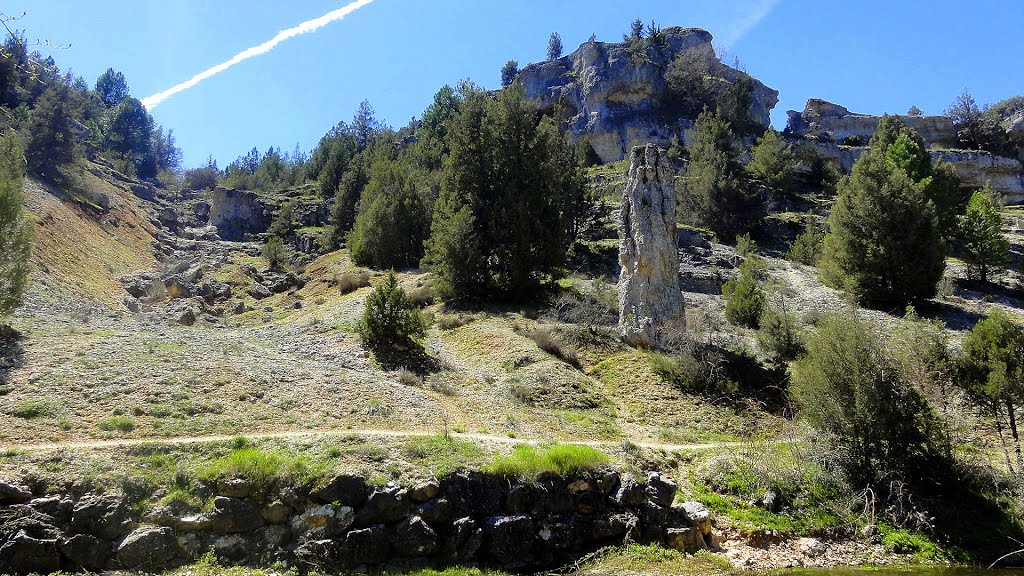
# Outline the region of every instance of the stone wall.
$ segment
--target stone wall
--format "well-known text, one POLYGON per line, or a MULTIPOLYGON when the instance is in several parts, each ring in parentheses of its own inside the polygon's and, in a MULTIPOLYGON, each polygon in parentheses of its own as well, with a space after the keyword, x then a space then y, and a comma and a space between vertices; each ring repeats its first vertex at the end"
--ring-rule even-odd
POLYGON ((597 471, 563 478, 548 474, 532 482, 480 473, 460 473, 410 486, 369 486, 361 477, 342 475, 314 487, 279 485, 261 488, 243 479, 229 479, 203 489, 213 498, 212 510, 204 512, 177 505, 151 507, 143 516, 127 497, 116 494, 33 494, 25 489, 0 482, 0 566, 5 571, 48 574, 59 570, 154 570, 186 563, 211 550, 225 564, 266 565, 275 562, 321 570, 390 568, 399 569, 430 565, 479 564, 513 570, 531 570, 559 566, 601 546, 629 541, 656 542, 692 553, 713 544, 709 511, 698 503, 674 504, 676 484, 654 472, 643 481, 612 471, 597 471))

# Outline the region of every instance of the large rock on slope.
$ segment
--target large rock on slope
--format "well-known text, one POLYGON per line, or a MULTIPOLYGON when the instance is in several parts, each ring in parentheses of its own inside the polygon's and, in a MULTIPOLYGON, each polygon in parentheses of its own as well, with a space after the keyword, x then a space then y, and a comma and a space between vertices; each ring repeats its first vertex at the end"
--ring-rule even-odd
MULTIPOLYGON (((623 159, 634 146, 651 143, 667 146, 674 135, 683 135, 696 118, 680 117, 670 111, 671 97, 664 74, 679 52, 693 50, 706 60, 714 82, 733 84, 747 75, 722 64, 714 53, 711 34, 701 29, 672 27, 663 30, 666 39, 664 49, 648 48, 645 59, 634 58, 625 43, 586 42, 570 55, 551 61, 529 65, 521 71, 519 78, 530 98, 539 100, 542 108, 551 109, 558 103, 565 105, 570 118, 569 127, 576 136, 589 135, 591 145, 604 163, 623 159)), ((778 92, 751 78, 751 104, 748 114, 753 121, 765 128, 770 125, 769 113, 778 101, 778 92)))
POLYGON ((627 185, 623 195, 620 211, 620 246, 619 257, 621 272, 618 287, 620 318, 619 326, 623 339, 634 345, 648 347, 660 345, 671 334, 685 329, 685 312, 681 291, 676 243, 676 196, 672 171, 666 153, 652 145, 633 149, 627 185))
POLYGON ((210 193, 209 204, 209 224, 216 227, 219 236, 225 240, 234 241, 241 241, 252 235, 264 232, 269 228, 272 220, 273 209, 254 192, 242 191, 218 187, 210 193))

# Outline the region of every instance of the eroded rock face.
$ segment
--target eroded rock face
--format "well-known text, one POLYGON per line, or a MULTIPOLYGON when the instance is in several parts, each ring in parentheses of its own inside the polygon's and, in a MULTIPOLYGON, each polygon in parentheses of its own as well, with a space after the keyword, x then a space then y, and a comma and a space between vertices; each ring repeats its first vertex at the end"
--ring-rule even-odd
MULTIPOLYGON (((874 133, 881 118, 877 116, 854 113, 842 106, 818 99, 810 99, 802 112, 788 111, 788 123, 787 132, 793 136, 816 139, 820 141, 844 144, 866 145, 874 133)), ((900 120, 913 129, 922 137, 927 147, 953 148, 958 144, 957 132, 948 116, 913 116, 899 115, 900 120)))
MULTIPOLYGON (((666 101, 671 100, 664 73, 677 54, 686 50, 694 50, 707 60, 716 80, 732 84, 746 75, 720 63, 714 52, 711 33, 700 29, 671 27, 664 29, 665 47, 659 51, 650 47, 643 62, 634 58, 625 43, 586 42, 571 54, 560 59, 526 66, 519 76, 529 98, 539 100, 542 108, 551 108, 559 102, 568 107, 570 129, 578 136, 589 135, 591 145, 604 162, 621 161, 634 146, 653 142, 666 147, 674 135, 681 135, 692 126, 694 119, 667 113, 666 101)), ((748 113, 751 119, 764 128, 770 125, 769 113, 778 102, 778 92, 751 78, 751 105, 748 113)))
POLYGON ((272 218, 272 209, 260 199, 256 193, 218 187, 210 194, 209 224, 216 227, 219 236, 225 240, 234 241, 241 241, 252 235, 264 232, 269 228, 272 218))
POLYGON ((618 290, 620 315, 619 326, 622 337, 633 345, 647 347, 658 346, 671 333, 685 329, 685 313, 678 272, 679 268, 676 240, 676 196, 672 171, 665 153, 652 145, 633 149, 627 185, 623 195, 620 211, 620 243, 619 258, 621 269, 618 290))

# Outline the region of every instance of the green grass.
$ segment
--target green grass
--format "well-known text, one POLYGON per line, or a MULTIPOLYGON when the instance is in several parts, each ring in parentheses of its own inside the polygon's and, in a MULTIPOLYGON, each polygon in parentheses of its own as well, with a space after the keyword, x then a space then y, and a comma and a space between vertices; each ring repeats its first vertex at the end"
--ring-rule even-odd
POLYGON ((259 490, 266 490, 276 481, 290 481, 302 483, 309 482, 322 477, 327 472, 323 463, 303 454, 265 451, 247 445, 235 449, 228 455, 210 463, 198 472, 197 477, 209 483, 228 478, 242 478, 248 480, 259 490))
POLYGON ((924 534, 901 529, 896 529, 882 523, 879 527, 879 532, 882 537, 882 544, 889 550, 897 554, 913 555, 915 560, 923 562, 929 561, 942 560, 945 556, 939 547, 924 534))
POLYGON ((127 433, 133 431, 136 425, 134 420, 128 416, 118 415, 106 418, 99 422, 98 426, 102 431, 109 432, 114 432, 127 433))
POLYGON ((606 466, 610 463, 610 457, 592 447, 581 445, 554 445, 540 449, 527 445, 520 445, 515 448, 510 456, 500 458, 486 468, 491 472, 502 475, 532 478, 547 472, 565 476, 606 466))
POLYGON ((30 398, 19 401, 11 410, 10 414, 15 417, 30 420, 40 418, 44 418, 53 417, 59 414, 62 410, 60 405, 57 401, 46 398, 30 398))
POLYGON ((411 439, 402 446, 401 453, 405 458, 427 468, 435 475, 439 477, 473 465, 482 463, 485 454, 476 444, 441 435, 411 439))

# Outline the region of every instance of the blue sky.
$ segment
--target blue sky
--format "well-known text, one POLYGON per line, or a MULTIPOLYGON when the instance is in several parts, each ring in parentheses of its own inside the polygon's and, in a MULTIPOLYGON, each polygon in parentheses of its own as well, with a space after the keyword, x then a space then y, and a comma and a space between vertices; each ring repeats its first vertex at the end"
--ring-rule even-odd
MULTIPOLYGON (((374 0, 371 4, 319 31, 287 40, 271 52, 245 62, 163 102, 152 111, 158 122, 174 130, 188 165, 200 164, 211 153, 223 165, 254 146, 310 149, 337 120, 350 119, 359 102, 368 98, 383 119, 399 127, 421 112, 439 87, 468 77, 487 87, 497 86, 500 66, 511 57, 523 64, 543 58, 549 33, 560 31, 568 53, 594 32, 600 40, 617 40, 636 16, 662 24, 705 28, 756 77, 782 93, 773 117, 776 128, 784 127, 786 109, 802 109, 807 97, 825 98, 863 113, 903 112, 914 103, 928 113, 940 113, 966 86, 982 104, 1024 92, 1024 37, 1018 33, 1024 10, 1021 0, 933 1, 901 0, 845 2, 816 0, 649 0, 640 4, 617 0, 374 0)), ((30 36, 70 47, 52 52, 59 64, 92 82, 107 66, 124 71, 136 97, 142 98, 167 89, 295 25, 346 5, 349 0, 103 0, 25 0, 5 4, 4 11, 29 13, 18 25, 30 36)))

